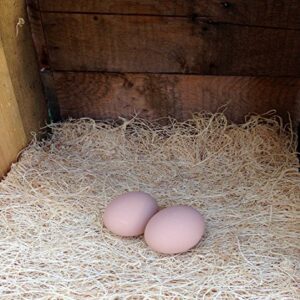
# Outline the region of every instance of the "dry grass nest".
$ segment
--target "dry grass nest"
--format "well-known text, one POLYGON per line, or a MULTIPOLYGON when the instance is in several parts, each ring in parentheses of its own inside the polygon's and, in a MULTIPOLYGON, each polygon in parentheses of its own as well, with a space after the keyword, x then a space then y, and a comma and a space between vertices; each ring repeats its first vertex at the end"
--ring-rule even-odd
POLYGON ((197 114, 184 123, 169 119, 168 125, 160 125, 135 118, 117 123, 97 122, 90 119, 71 120, 49 125, 52 130, 51 138, 41 141, 35 139, 22 153, 20 159, 0 185, 0 299, 7 299, 248 299, 299 299, 299 220, 300 176, 298 172, 299 165, 296 156, 296 141, 290 127, 284 127, 277 115, 251 116, 241 125, 230 124, 222 113, 216 114, 197 114), (112 198, 124 192, 139 190, 153 194, 161 207, 177 204, 191 205, 196 208, 205 216, 207 227, 206 234, 197 247, 181 255, 166 256, 155 253, 147 247, 142 237, 134 238, 121 238, 110 233, 102 226, 102 212, 112 198))

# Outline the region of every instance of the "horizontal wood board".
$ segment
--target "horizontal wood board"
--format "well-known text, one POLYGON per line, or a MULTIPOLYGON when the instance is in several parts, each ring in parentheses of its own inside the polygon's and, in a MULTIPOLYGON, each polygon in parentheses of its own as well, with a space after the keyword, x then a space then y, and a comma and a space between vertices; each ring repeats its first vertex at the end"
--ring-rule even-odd
POLYGON ((75 118, 88 117, 99 119, 125 117, 129 117, 135 114, 148 119, 171 116, 181 119, 189 118, 193 112, 206 111, 216 112, 222 105, 226 105, 226 114, 231 121, 242 122, 248 113, 263 113, 276 108, 278 113, 288 120, 287 111, 291 114, 293 121, 300 120, 300 79, 278 78, 268 78, 208 76, 180 75, 117 74, 112 74, 77 72, 54 72, 54 80, 61 114, 64 119, 71 117, 75 118))
POLYGON ((136 14, 153 15, 176 16, 190 16, 188 17, 202 16, 212 18, 216 21, 221 22, 249 25, 290 28, 296 28, 300 29, 300 0, 287 0, 283 1, 273 0, 260 0, 256 1, 250 0, 232 0, 228 1, 220 0, 192 0, 194 1, 181 0, 109 0, 40 0, 41 11, 61 12, 94 13, 119 14, 136 14))
POLYGON ((116 16, 80 14, 44 13, 42 17, 44 30, 49 52, 50 65, 53 70, 80 71, 130 72, 177 73, 211 75, 266 76, 300 76, 300 31, 293 30, 262 28, 225 24, 209 23, 207 19, 199 18, 193 20, 186 18, 173 18, 146 16, 116 16))

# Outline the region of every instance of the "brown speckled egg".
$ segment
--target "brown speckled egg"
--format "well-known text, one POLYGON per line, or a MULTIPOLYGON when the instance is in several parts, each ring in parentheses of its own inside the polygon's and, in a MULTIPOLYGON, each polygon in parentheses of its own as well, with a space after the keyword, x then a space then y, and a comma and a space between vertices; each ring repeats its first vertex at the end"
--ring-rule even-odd
POLYGON ((104 225, 112 232, 118 235, 123 236, 137 236, 143 234, 146 225, 149 220, 158 210, 158 206, 155 199, 150 195, 146 193, 142 192, 129 192, 115 198, 106 208, 103 217, 104 225))
POLYGON ((192 207, 186 206, 172 206, 174 207, 169 207, 162 210, 153 216, 147 224, 144 235, 146 243, 154 250, 160 253, 167 254, 173 254, 185 252, 195 246, 200 240, 204 233, 205 228, 204 219, 200 213, 192 207))

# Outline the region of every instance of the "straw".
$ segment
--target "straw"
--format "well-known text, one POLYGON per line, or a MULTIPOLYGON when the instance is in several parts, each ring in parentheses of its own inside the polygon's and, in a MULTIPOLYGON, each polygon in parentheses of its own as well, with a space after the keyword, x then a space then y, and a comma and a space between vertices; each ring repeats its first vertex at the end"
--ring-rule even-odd
POLYGON ((94 121, 90 119, 71 120, 49 125, 53 133, 50 139, 41 141, 34 140, 25 150, 6 178, 0 184, 0 299, 248 299, 299 299, 299 259, 300 245, 299 241, 300 221, 299 213, 300 183, 295 138, 290 127, 284 127, 280 118, 272 114, 248 117, 243 125, 230 124, 223 114, 211 114, 199 113, 188 121, 180 122, 170 119, 164 125, 135 118, 128 120, 122 119, 114 123, 94 121), (103 211, 112 198, 122 193, 137 190, 148 192, 156 198, 160 207, 178 204, 192 205, 205 216, 207 230, 199 245, 184 254, 170 256, 154 253, 145 243, 142 236, 137 238, 121 238, 110 233, 102 224, 103 211))

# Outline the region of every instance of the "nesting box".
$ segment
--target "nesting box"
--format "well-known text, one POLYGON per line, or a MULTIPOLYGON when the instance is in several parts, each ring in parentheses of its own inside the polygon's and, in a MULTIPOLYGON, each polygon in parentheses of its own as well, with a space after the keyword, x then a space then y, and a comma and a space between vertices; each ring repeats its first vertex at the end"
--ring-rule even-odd
MULTIPOLYGON (((8 81, 5 94, 13 92, 24 124, 25 136, 33 129, 37 129, 40 120, 44 120, 46 109, 51 119, 56 121, 69 118, 89 117, 97 119, 111 119, 136 115, 144 118, 153 119, 170 116, 183 120, 190 117, 191 113, 204 110, 214 112, 225 107, 225 112, 229 119, 240 123, 248 113, 262 113, 275 109, 287 121, 289 113, 295 124, 299 115, 299 80, 300 66, 299 5, 298 1, 215 1, 198 1, 106 0, 71 1, 28 0, 26 4, 22 1, 9 3, 3 0, 1 23, 3 67, 8 81), (43 82, 44 101, 42 96, 40 80, 43 82), (19 19, 25 21, 25 25, 18 23, 19 19)), ((6 150, 7 145, 3 148, 2 170, 15 157, 16 151, 6 150)), ((13 148, 19 149, 29 140, 7 137, 13 148)), ((12 118, 15 130, 20 131, 21 125, 16 126, 17 119, 15 114, 12 118)), ((9 129, 8 115, 1 127, 9 129)), ((2 92, 3 106, 8 98, 2 92)), ((8 110, 11 115, 14 109, 13 105, 8 110)))
POLYGON ((0 178, 0 212, 4 221, 0 225, 10 242, 0 241, 0 252, 9 253, 3 267, 9 269, 8 274, 0 274, 0 290, 10 299, 53 299, 296 299, 298 273, 296 266, 296 211, 300 190, 295 135, 300 119, 300 2, 296 0, 193 0, 56 0, 2 0, 0 6, 0 178), (203 210, 207 218, 208 230, 202 246, 182 256, 163 257, 148 250, 141 239, 121 240, 107 232, 101 225, 101 213, 111 198, 119 193, 136 189, 145 190, 160 199, 161 205, 188 204, 203 210), (47 123, 51 136, 41 142, 39 134, 47 123), (279 118, 272 115, 245 117, 264 114, 274 110, 279 118), (18 163, 19 153, 29 144, 18 163), (284 124, 292 124, 293 128, 287 130, 284 124))

